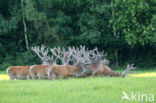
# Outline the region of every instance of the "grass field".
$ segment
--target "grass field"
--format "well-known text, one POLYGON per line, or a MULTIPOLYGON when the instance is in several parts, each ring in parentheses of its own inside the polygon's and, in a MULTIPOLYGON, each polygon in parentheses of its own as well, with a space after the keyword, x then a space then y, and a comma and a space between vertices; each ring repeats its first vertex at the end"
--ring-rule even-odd
MULTIPOLYGON (((138 74, 133 74, 133 77, 122 78, 108 77, 97 77, 79 78, 75 79, 57 80, 52 81, 46 80, 15 80, 13 81, 9 80, 1 79, 0 84, 0 103, 144 103, 144 102, 148 103, 151 101, 148 101, 144 100, 143 102, 136 101, 122 100, 123 93, 122 95, 123 91, 127 93, 129 97, 131 96, 131 92, 133 92, 138 95, 145 94, 149 95, 150 94, 154 94, 152 95, 156 96, 156 72, 154 71, 150 71, 149 73, 145 72, 140 72, 140 71, 136 73, 138 74), (146 75, 147 76, 142 76, 142 75, 146 75)), ((9 77, 4 73, 3 71, 0 78, 5 78, 9 77)), ((156 99, 154 101, 150 103, 156 103, 156 99)), ((139 96, 136 97, 139 98, 139 96)))

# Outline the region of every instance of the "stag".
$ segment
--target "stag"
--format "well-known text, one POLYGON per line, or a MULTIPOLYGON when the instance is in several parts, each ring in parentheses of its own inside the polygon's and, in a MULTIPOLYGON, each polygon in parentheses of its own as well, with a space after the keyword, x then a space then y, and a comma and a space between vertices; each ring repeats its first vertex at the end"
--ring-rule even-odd
MULTIPOLYGON (((31 66, 31 67, 30 71, 33 79, 49 79, 49 75, 48 72, 49 74, 49 70, 48 67, 49 69, 52 65, 55 66, 56 66, 56 63, 54 63, 50 65, 37 65, 31 66)), ((64 47, 62 52, 60 47, 57 48, 54 48, 50 49, 53 54, 51 57, 51 61, 52 60, 56 62, 57 59, 60 59, 63 65, 67 65, 69 61, 70 54, 69 51, 65 51, 64 47), (53 57, 54 55, 55 57, 56 58, 53 57)))
POLYGON ((72 50, 69 46, 68 50, 65 50, 65 48, 62 48, 62 51, 60 47, 56 48, 57 47, 50 49, 51 52, 55 57, 56 58, 60 60, 61 60, 62 65, 69 65, 70 59, 72 52, 71 53, 72 50))
POLYGON ((71 48, 67 50, 72 50, 69 52, 73 52, 71 53, 73 58, 75 58, 76 62, 75 64, 71 65, 57 65, 49 67, 50 70, 48 74, 49 74, 50 79, 63 78, 73 77, 77 77, 82 76, 89 72, 92 72, 85 67, 91 63, 91 61, 89 57, 89 53, 87 52, 85 52, 85 47, 80 48, 82 49, 73 49, 75 48, 71 49, 71 48))
POLYGON ((56 62, 57 58, 54 58, 53 54, 52 56, 48 56, 48 51, 49 53, 48 49, 47 49, 42 45, 41 49, 38 48, 40 47, 35 47, 31 49, 38 55, 42 62, 42 65, 34 65, 30 67, 30 72, 33 80, 34 79, 48 79, 49 78, 47 74, 48 70, 49 69, 45 69, 48 67, 52 65, 57 65, 56 62))
POLYGON ((98 75, 107 76, 121 77, 125 77, 130 70, 133 70, 137 68, 133 67, 134 64, 130 65, 129 63, 126 69, 123 73, 118 73, 114 71, 108 66, 109 62, 109 61, 104 58, 105 56, 106 58, 107 54, 104 55, 104 52, 102 52, 100 53, 97 48, 95 49, 94 50, 90 52, 92 56, 93 60, 92 58, 92 62, 90 66, 89 67, 92 71, 92 76, 96 75, 100 76, 98 75))
MULTIPOLYGON (((49 79, 49 73, 48 75, 49 71, 49 68, 52 66, 57 66, 56 63, 56 60, 59 59, 60 59, 63 65, 67 65, 69 61, 70 53, 69 51, 65 51, 64 47, 62 52, 60 47, 56 48, 54 48, 50 49, 53 54, 51 57, 51 60, 54 61, 55 61, 52 65, 52 63, 49 65, 37 65, 31 66, 31 67, 30 71, 33 79, 49 79), (54 57, 55 55, 55 59, 54 57)), ((35 49, 35 51, 39 51, 37 50, 35 49)), ((39 54, 38 52, 37 54, 39 54)))
MULTIPOLYGON (((18 79, 30 79, 32 78, 30 74, 30 70, 31 66, 10 66, 9 68, 8 66, 7 72, 9 75, 11 80, 18 79)), ((37 47, 32 47, 32 50, 38 55, 42 62, 42 64, 46 65, 49 64, 47 65, 53 64, 57 63, 56 62, 54 58, 52 57, 54 56, 49 57, 51 56, 48 56, 48 49, 44 48, 46 47, 42 45, 40 49, 37 45, 37 47)))
POLYGON ((48 52, 49 52, 48 48, 47 48, 43 45, 42 44, 41 48, 38 46, 32 47, 32 49, 38 56, 41 60, 42 64, 43 65, 47 65, 56 64, 56 60, 52 57, 54 56, 48 56, 48 52))

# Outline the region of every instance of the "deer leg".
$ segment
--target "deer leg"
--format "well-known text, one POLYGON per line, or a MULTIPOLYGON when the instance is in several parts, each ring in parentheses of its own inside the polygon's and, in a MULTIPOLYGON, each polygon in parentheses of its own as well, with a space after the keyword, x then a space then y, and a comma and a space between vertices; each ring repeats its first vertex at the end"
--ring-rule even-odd
POLYGON ((16 77, 17 76, 10 72, 7 74, 9 74, 10 80, 14 80, 16 77))
POLYGON ((52 80, 56 79, 56 75, 53 73, 52 72, 50 80, 52 80))
POLYGON ((14 80, 16 77, 17 76, 11 75, 10 76, 10 80, 14 80))
POLYGON ((36 75, 33 71, 32 73, 31 71, 30 76, 33 80, 36 79, 37 79, 37 73, 36 75))
POLYGON ((41 75, 39 74, 37 74, 37 78, 41 80, 41 75))
POLYGON ((35 79, 37 79, 37 76, 32 76, 33 81, 35 79))
POLYGON ((28 75, 26 76, 27 80, 30 80, 30 76, 28 75))
POLYGON ((92 76, 95 76, 95 73, 97 72, 93 71, 92 76))

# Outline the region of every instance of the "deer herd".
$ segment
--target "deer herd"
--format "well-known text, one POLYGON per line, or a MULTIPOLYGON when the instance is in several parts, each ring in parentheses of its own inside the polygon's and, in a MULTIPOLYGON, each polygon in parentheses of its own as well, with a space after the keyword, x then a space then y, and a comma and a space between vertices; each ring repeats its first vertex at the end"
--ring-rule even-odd
POLYGON ((9 75, 11 80, 18 79, 16 80, 25 79, 29 80, 32 79, 46 79, 53 80, 61 78, 68 78, 75 77, 75 78, 79 77, 98 76, 105 76, 124 77, 128 74, 130 70, 134 70, 133 63, 132 65, 128 64, 126 69, 121 73, 116 72, 111 69, 108 65, 109 65, 109 62, 105 57, 108 55, 103 53, 105 52, 99 52, 97 48, 90 50, 84 46, 77 47, 73 47, 63 48, 57 47, 49 49, 42 45, 41 47, 37 46, 36 47, 32 47, 32 49, 38 56, 41 59, 42 65, 22 66, 11 66, 7 68, 7 72, 9 75), (50 57, 49 54, 49 53, 51 53, 50 57))

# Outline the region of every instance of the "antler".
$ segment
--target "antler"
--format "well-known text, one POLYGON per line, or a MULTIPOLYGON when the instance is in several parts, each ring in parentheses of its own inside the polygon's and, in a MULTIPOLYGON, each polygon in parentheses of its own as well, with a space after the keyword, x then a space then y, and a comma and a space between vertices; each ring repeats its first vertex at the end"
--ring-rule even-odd
POLYGON ((128 64, 126 70, 125 68, 125 72, 124 70, 122 74, 121 72, 121 77, 125 77, 127 74, 128 73, 132 70, 135 70, 137 68, 132 66, 134 66, 134 64, 128 64))
POLYGON ((47 48, 43 45, 42 44, 41 48, 38 46, 33 47, 31 48, 38 56, 41 60, 43 65, 44 63, 45 65, 49 64, 48 60, 49 61, 48 53, 48 49, 45 49, 47 48))
POLYGON ((70 49, 67 51, 66 52, 65 48, 62 48, 62 51, 60 47, 56 48, 50 49, 52 53, 56 58, 61 60, 62 64, 66 65, 67 64, 69 63, 70 59, 71 52, 69 51, 70 49))
POLYGON ((85 46, 80 46, 80 48, 75 48, 77 49, 73 50, 74 54, 73 52, 74 55, 72 55, 76 58, 77 62, 80 62, 84 64, 90 64, 91 63, 90 56, 89 52, 86 50, 85 46))
POLYGON ((54 58, 53 55, 49 57, 49 64, 52 65, 56 64, 56 62, 57 58, 54 58))
POLYGON ((106 59, 105 58, 107 55, 107 53, 104 54, 104 51, 100 52, 99 52, 97 47, 94 49, 89 51, 90 55, 91 55, 90 58, 95 62, 100 62, 100 60, 102 64, 105 65, 109 65, 110 62, 106 59))

